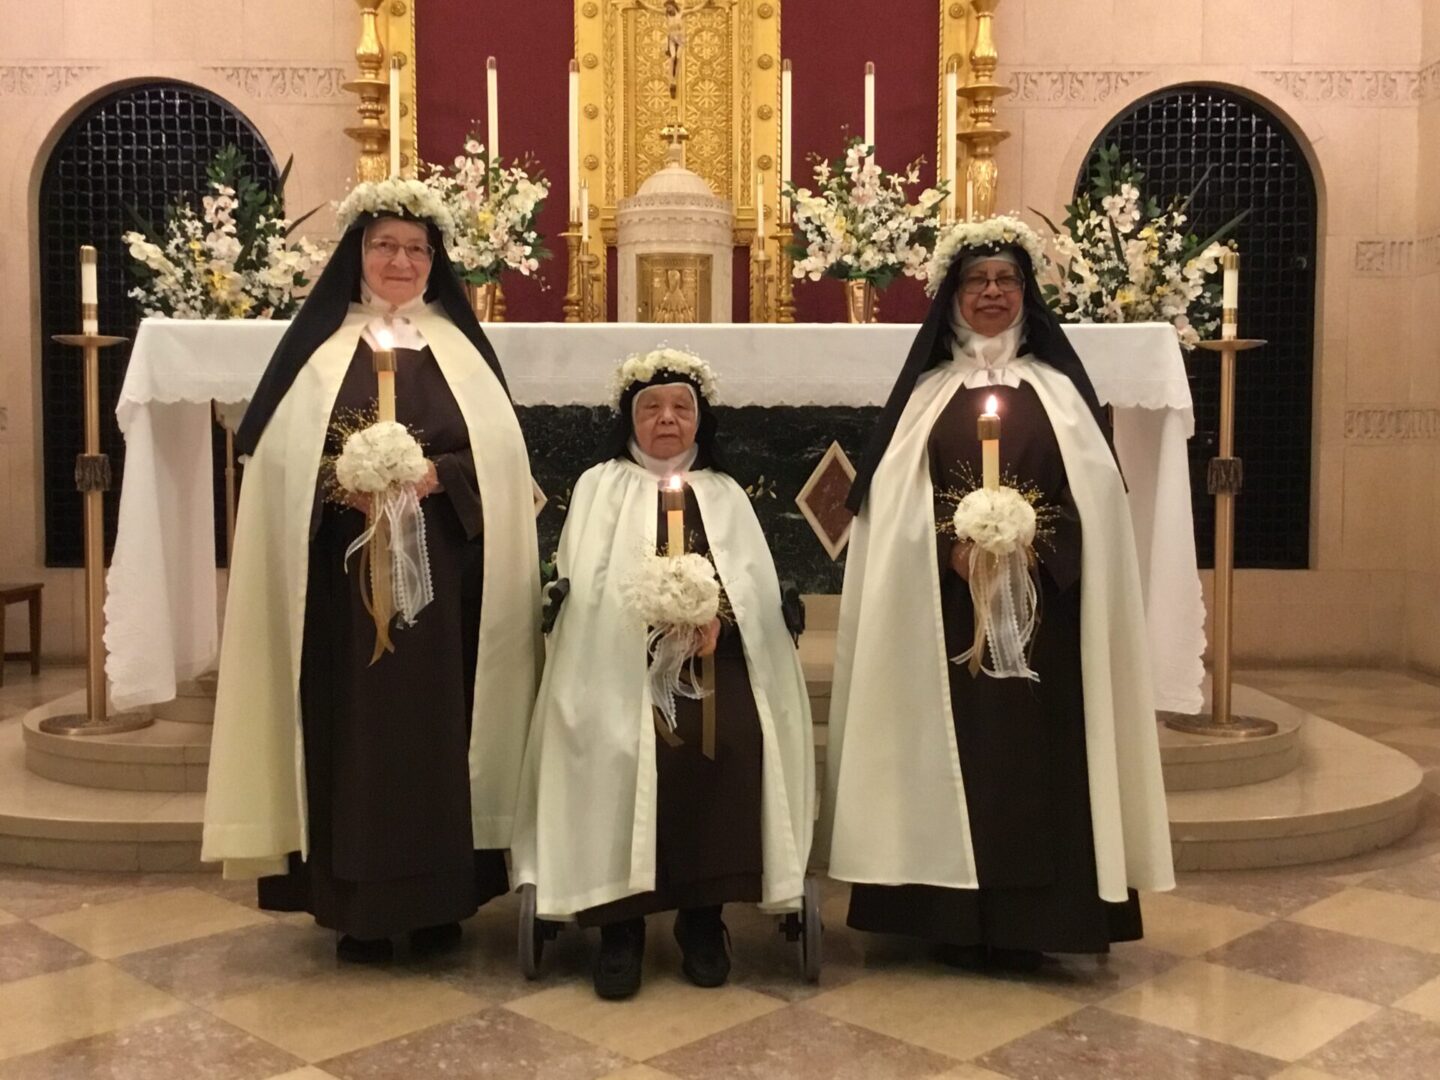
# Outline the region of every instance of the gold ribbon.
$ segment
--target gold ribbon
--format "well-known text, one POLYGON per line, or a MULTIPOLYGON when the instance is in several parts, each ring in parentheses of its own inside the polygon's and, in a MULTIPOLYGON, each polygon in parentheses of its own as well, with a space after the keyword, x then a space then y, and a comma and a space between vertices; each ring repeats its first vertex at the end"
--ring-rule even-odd
MULTIPOLYGON (((708 656, 701 659, 700 685, 705 696, 701 699, 702 719, 702 752, 707 759, 716 760, 716 718, 714 656, 708 656)), ((684 741, 666 723, 658 708, 652 706, 652 718, 657 732, 668 747, 677 748, 684 745, 684 741)))
POLYGON ((367 514, 367 528, 373 526, 375 531, 370 541, 362 550, 359 570, 361 598, 366 610, 371 616, 376 629, 376 642, 369 664, 373 665, 386 652, 395 652, 389 629, 395 613, 392 576, 390 570, 392 555, 390 543, 390 524, 387 516, 382 511, 376 521, 378 499, 373 499, 367 514))

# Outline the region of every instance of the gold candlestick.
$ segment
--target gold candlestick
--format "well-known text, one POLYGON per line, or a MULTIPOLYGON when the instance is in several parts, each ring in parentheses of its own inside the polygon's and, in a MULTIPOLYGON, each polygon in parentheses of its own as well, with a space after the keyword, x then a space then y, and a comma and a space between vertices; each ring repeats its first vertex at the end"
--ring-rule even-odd
POLYGON ((790 324, 795 323, 795 310, 793 280, 794 258, 790 250, 793 240, 793 225, 787 214, 778 231, 778 267, 776 273, 777 294, 776 301, 776 322, 790 324))
MULTIPOLYGON (((84 451, 76 457, 76 486, 84 501, 84 532, 86 620, 87 706, 85 714, 61 714, 40 720, 39 729, 48 734, 71 736, 109 735, 137 730, 154 724, 153 717, 135 712, 110 715, 108 709, 104 638, 104 493, 109 490, 111 479, 110 460, 100 447, 99 350, 128 341, 125 337, 102 335, 92 330, 76 335, 54 335, 55 342, 84 349, 84 451)), ((81 248, 82 282, 82 304, 82 327, 98 328, 98 303, 95 293, 97 255, 94 247, 87 245, 81 248)))
POLYGON ((998 178, 998 167, 994 157, 995 149, 1011 133, 995 126, 996 99, 1010 93, 1012 89, 995 79, 998 58, 993 39, 993 18, 1001 0, 970 0, 977 20, 975 43, 969 55, 971 79, 957 90, 959 95, 969 100, 969 129, 957 135, 967 148, 966 178, 973 186, 973 206, 966 211, 982 219, 994 215, 998 178))
POLYGON ((389 147, 389 125, 399 123, 399 117, 385 118, 390 81, 384 70, 385 51, 379 38, 377 21, 382 0, 356 0, 361 12, 362 32, 355 53, 359 70, 358 77, 345 83, 343 88, 359 96, 359 125, 346 129, 346 134, 359 144, 360 150, 355 178, 361 182, 374 182, 386 179, 390 172, 389 147))
MULTIPOLYGON (((1234 456, 1234 387, 1237 354, 1265 345, 1264 339, 1239 339, 1235 334, 1238 302, 1225 310, 1225 328, 1221 340, 1200 342, 1200 348, 1221 354, 1219 454, 1210 460, 1207 489, 1216 498, 1213 602, 1211 709, 1210 715, 1165 714, 1165 723, 1172 729, 1192 734, 1238 738, 1253 738, 1276 734, 1279 725, 1269 720, 1232 713, 1232 656, 1235 502, 1243 483, 1242 460, 1234 456)), ((1232 280, 1229 299, 1233 301, 1239 288, 1232 280)), ((1227 267, 1238 273, 1238 254, 1227 267)))
POLYGON ((563 322, 574 323, 582 321, 582 300, 583 284, 581 278, 581 237, 580 222, 571 221, 562 236, 565 240, 567 253, 567 283, 565 296, 563 322))
POLYGON ((770 260, 763 238, 757 235, 752 241, 751 256, 750 322, 755 323, 772 321, 771 313, 770 290, 774 275, 770 267, 770 260))

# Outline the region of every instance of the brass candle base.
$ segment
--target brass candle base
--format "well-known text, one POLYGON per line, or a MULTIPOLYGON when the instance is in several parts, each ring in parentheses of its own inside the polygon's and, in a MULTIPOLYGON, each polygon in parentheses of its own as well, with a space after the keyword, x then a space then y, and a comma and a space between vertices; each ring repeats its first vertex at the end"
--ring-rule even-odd
POLYGON ((1231 713, 1224 721, 1219 721, 1211 714, 1185 714, 1161 711, 1160 716, 1167 728, 1189 734, 1241 739, 1267 737, 1278 733, 1278 725, 1270 720, 1231 713))
POLYGON ((38 729, 46 734, 74 737, 88 737, 120 734, 142 729, 154 724, 154 718, 147 714, 135 712, 108 714, 102 719, 92 719, 88 713, 56 715, 42 719, 38 724, 38 729))

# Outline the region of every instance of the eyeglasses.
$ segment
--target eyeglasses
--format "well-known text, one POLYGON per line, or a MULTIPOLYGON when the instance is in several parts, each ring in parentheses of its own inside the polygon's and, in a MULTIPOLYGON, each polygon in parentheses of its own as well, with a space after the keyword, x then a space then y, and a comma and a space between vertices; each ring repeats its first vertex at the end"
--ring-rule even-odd
POLYGON ((983 293, 989 285, 994 284, 1001 293, 1012 294, 1022 291, 1024 282, 1017 276, 1012 274, 1003 274, 993 278, 982 275, 968 276, 962 279, 960 286, 961 291, 968 295, 977 295, 983 293))
POLYGON ((410 261, 416 263, 429 263, 433 257, 433 248, 428 244, 401 244, 391 239, 380 239, 367 242, 365 250, 383 257, 388 261, 392 261, 403 251, 410 261))

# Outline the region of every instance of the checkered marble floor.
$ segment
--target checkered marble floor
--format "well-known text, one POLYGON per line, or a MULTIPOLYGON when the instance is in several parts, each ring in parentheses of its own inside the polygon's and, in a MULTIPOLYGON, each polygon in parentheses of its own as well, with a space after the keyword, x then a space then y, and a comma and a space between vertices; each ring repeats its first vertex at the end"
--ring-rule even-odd
MULTIPOLYGON (((1396 847, 1340 863, 1275 871, 1187 874, 1176 893, 1144 898, 1147 938, 1115 949, 1108 959, 1065 957, 1033 976, 987 977, 943 969, 907 940, 863 937, 844 928, 845 887, 826 883, 826 965, 818 988, 801 982, 794 949, 776 933, 776 921, 745 909, 728 912, 736 959, 731 985, 705 992, 682 981, 668 917, 651 920, 645 988, 631 1003, 596 1000, 587 981, 591 941, 570 930, 547 952, 543 979, 529 984, 516 972, 514 898, 494 903, 467 924, 463 948, 443 958, 362 969, 336 963, 333 938, 302 916, 273 917, 254 908, 253 890, 206 875, 104 875, 0 868, 0 1080, 205 1078, 209 1080, 424 1078, 528 1078, 658 1080, 941 1077, 950 1080, 1191 1080, 1429 1080, 1440 1075, 1440 685, 1388 672, 1304 670, 1245 672, 1243 680, 1396 747, 1426 766, 1429 791, 1420 830, 1396 847)), ((0 693, 0 722, 12 722, 34 687, 21 678, 0 693)))

